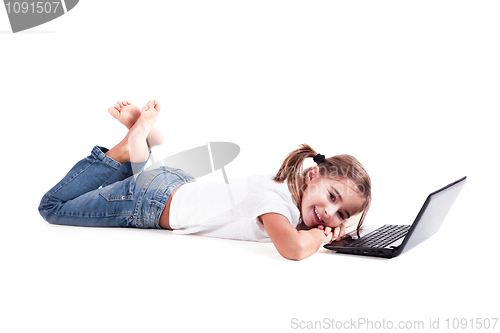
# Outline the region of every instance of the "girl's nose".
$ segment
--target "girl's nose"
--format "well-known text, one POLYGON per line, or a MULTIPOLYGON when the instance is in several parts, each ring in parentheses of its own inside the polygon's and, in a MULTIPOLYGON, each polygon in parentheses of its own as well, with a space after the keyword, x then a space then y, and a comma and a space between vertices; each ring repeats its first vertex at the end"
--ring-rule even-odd
POLYGON ((327 208, 325 207, 324 213, 326 218, 330 220, 334 215, 332 213, 334 209, 332 208, 327 208))
POLYGON ((333 221, 336 213, 337 213, 338 209, 338 207, 336 206, 333 206, 329 207, 325 207, 324 211, 325 217, 326 218, 330 221, 333 221))

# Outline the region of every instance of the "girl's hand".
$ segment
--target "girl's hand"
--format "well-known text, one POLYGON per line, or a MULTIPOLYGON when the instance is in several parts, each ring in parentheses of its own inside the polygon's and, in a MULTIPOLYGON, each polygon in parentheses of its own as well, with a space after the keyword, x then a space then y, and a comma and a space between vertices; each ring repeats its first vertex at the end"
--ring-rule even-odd
POLYGON ((341 225, 333 229, 332 228, 327 226, 319 225, 318 228, 319 229, 324 231, 325 237, 327 237, 327 242, 330 242, 344 236, 346 231, 344 224, 341 224, 341 225))
MULTIPOLYGON (((322 225, 318 225, 317 228, 318 229, 322 231, 322 236, 324 236, 322 240, 322 243, 327 243, 331 242, 333 236, 331 227, 324 226, 322 225)), ((315 228, 311 229, 309 230, 315 230, 313 229, 315 228)))

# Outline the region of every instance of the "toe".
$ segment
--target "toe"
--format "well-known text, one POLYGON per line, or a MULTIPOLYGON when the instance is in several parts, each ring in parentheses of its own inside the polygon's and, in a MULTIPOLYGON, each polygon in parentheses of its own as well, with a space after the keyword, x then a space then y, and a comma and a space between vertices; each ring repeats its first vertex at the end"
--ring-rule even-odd
POLYGON ((145 110, 146 111, 153 107, 154 107, 154 103, 151 102, 153 101, 149 101, 145 106, 144 108, 145 110))
POLYGON ((118 119, 119 115, 120 115, 118 109, 117 111, 116 107, 112 107, 108 109, 108 112, 114 117, 118 119))
POLYGON ((159 101, 158 100, 154 100, 155 108, 157 111, 160 111, 161 107, 161 105, 159 101))

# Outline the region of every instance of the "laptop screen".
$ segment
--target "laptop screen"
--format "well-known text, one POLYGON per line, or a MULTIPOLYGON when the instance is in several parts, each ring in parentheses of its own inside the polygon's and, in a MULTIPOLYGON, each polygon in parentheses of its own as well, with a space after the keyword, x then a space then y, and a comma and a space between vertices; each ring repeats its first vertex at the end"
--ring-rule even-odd
POLYGON ((411 249, 430 237, 438 231, 446 217, 462 188, 465 183, 466 177, 465 177, 429 195, 424 205, 417 216, 417 217, 401 246, 403 253, 411 249))

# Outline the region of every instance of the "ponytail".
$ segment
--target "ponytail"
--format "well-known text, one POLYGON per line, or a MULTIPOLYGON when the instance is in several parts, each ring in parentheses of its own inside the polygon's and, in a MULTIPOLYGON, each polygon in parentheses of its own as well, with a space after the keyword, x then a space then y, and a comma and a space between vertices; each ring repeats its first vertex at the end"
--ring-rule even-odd
POLYGON ((317 155, 316 151, 306 144, 301 144, 299 148, 291 152, 285 159, 273 180, 279 183, 282 183, 287 180, 288 187, 295 201, 300 212, 301 212, 302 196, 306 186, 305 181, 305 175, 303 171, 303 163, 306 158, 314 157, 317 155))

